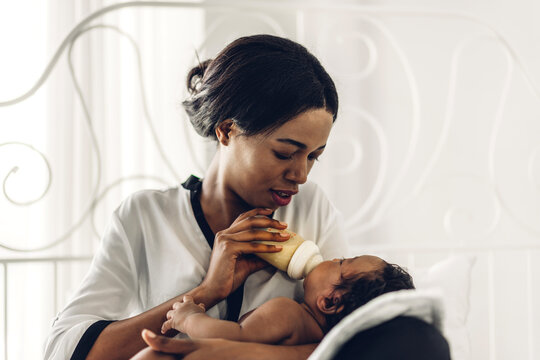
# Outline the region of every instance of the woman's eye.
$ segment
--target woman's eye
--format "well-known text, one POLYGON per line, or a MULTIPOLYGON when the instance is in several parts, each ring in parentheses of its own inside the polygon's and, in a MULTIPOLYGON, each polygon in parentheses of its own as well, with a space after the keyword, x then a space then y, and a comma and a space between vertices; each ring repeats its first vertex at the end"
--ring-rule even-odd
POLYGON ((284 154, 278 153, 279 152, 274 152, 275 155, 278 159, 283 160, 289 160, 293 157, 292 156, 284 154))
POLYGON ((309 155, 308 158, 309 160, 314 161, 318 161, 319 159, 319 155, 315 156, 316 155, 309 155))

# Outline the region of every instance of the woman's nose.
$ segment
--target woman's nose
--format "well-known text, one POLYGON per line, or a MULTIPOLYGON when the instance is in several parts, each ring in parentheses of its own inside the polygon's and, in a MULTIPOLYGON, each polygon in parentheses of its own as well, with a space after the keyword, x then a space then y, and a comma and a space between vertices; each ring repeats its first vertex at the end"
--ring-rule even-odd
POLYGON ((307 176, 309 171, 307 161, 299 160, 293 163, 285 175, 285 178, 297 184, 304 184, 307 180, 307 176))

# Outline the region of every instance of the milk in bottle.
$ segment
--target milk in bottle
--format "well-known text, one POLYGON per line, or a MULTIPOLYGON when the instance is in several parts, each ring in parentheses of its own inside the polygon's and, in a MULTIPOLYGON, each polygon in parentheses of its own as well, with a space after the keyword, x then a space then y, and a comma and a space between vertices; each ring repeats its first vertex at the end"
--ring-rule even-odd
MULTIPOLYGON (((323 261, 322 257, 317 246, 314 242, 308 240, 304 240, 301 236, 289 230, 280 230, 290 234, 291 236, 288 240, 283 242, 261 241, 257 242, 273 245, 280 245, 284 248, 279 252, 271 253, 257 253, 255 254, 280 270, 286 272, 293 279, 303 279, 314 268, 323 261)), ((279 232, 279 230, 268 228, 267 231, 274 232, 279 232)))

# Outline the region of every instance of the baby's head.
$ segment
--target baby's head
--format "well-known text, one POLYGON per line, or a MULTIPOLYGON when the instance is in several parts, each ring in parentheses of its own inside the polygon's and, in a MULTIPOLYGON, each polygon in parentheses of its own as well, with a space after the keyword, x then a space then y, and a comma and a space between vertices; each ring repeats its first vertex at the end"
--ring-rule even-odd
POLYGON ((365 255, 347 259, 335 259, 331 261, 325 261, 315 268, 306 278, 304 282, 305 296, 305 301, 310 307, 314 307, 325 316, 328 330, 353 311, 378 296, 389 292, 406 289, 414 289, 413 279, 406 271, 396 264, 390 264, 375 256, 365 255))

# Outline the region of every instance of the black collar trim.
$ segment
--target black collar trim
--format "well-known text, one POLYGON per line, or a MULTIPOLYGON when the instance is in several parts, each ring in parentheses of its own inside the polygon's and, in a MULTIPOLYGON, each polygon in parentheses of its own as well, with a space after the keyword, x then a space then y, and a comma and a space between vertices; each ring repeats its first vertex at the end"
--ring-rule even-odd
POLYGON ((202 188, 202 181, 197 176, 191 175, 182 185, 185 189, 190 190, 190 200, 193 212, 196 220, 211 249, 213 249, 214 239, 214 234, 204 216, 200 202, 200 195, 202 188))
MULTIPOLYGON (((202 181, 197 176, 192 175, 181 185, 186 189, 190 190, 190 199, 193 212, 198 224, 204 235, 211 249, 213 249, 214 239, 214 234, 204 216, 200 202, 200 195, 202 187, 202 181)), ((227 297, 227 320, 237 322, 241 308, 243 299, 244 288, 244 284, 241 284, 238 288, 227 297)))

